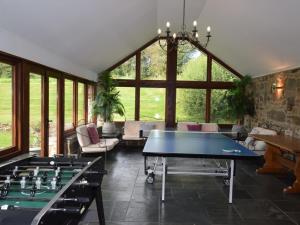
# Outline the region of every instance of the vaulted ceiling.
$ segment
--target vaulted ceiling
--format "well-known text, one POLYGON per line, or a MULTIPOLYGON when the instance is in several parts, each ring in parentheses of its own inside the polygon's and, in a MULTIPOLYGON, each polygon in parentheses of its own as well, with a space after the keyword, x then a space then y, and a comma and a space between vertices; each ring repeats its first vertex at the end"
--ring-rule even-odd
MULTIPOLYGON (((164 29, 166 21, 171 21, 171 30, 176 31, 180 29, 182 18, 182 0, 62 0, 58 1, 48 0, 39 1, 33 0, 0 0, 0 50, 33 60, 68 72, 84 76, 90 79, 96 79, 96 74, 112 65, 155 37, 158 26, 164 29)), ((300 38, 300 29, 298 28, 300 1, 296 0, 194 0, 186 0, 187 24, 191 28, 192 21, 196 19, 199 25, 200 31, 204 31, 207 25, 211 25, 213 37, 208 49, 228 64, 241 73, 257 76, 300 66, 300 48, 298 47, 300 38)))

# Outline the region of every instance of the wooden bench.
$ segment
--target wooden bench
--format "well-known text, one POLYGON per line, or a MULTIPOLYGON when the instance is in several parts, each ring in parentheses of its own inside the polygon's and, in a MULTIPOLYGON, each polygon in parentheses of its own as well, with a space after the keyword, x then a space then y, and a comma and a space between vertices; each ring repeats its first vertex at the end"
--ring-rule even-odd
POLYGON ((300 139, 288 136, 278 135, 273 136, 267 135, 260 135, 254 134, 250 135, 255 139, 263 141, 267 144, 267 148, 265 154, 264 153, 265 162, 262 168, 257 169, 257 173, 263 174, 266 173, 285 173, 292 169, 296 178, 292 186, 287 187, 282 190, 286 193, 299 193, 300 191, 300 147, 300 139))

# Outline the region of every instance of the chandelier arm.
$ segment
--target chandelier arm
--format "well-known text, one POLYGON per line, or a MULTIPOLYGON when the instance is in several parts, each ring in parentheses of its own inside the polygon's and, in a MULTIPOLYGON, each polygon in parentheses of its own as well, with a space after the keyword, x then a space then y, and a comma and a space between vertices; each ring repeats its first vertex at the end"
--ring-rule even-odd
POLYGON ((175 33, 171 36, 170 24, 168 21, 167 24, 166 37, 162 37, 160 36, 161 32, 160 28, 158 31, 159 34, 158 39, 160 47, 166 52, 171 51, 175 48, 177 49, 179 45, 183 45, 187 43, 188 42, 192 44, 195 43, 205 48, 207 47, 211 37, 210 32, 210 27, 207 28, 206 42, 201 43, 200 39, 199 41, 199 36, 197 28, 197 23, 195 20, 193 29, 191 32, 187 32, 186 29, 186 23, 185 25, 186 17, 185 19, 186 13, 185 11, 186 7, 186 0, 183 0, 183 12, 182 17, 183 15, 182 22, 182 30, 176 33, 175 33), (166 39, 166 43, 162 44, 160 39, 166 39), (171 47, 169 47, 169 44, 172 44, 171 47))
POLYGON ((206 38, 207 36, 207 40, 204 46, 206 49, 210 40, 211 36, 212 35, 207 35, 206 38))

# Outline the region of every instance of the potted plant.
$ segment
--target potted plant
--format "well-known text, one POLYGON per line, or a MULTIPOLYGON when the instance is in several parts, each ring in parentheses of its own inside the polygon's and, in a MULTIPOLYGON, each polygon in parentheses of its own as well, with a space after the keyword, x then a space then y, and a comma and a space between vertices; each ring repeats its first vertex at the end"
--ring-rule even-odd
POLYGON ((112 79, 111 75, 109 71, 105 71, 98 75, 98 87, 97 94, 95 100, 92 105, 92 114, 95 116, 100 116, 104 123, 102 129, 102 133, 114 133, 116 128, 113 122, 113 118, 114 114, 119 114, 120 116, 124 116, 125 110, 123 105, 120 100, 120 95, 116 88, 116 81, 112 79))
POLYGON ((235 125, 232 129, 238 132, 244 127, 240 126, 243 124, 244 117, 245 115, 254 116, 255 113, 254 102, 253 92, 251 87, 252 83, 252 79, 251 77, 247 75, 240 79, 235 80, 234 83, 234 88, 230 89, 226 91, 221 102, 222 104, 219 105, 220 109, 224 109, 219 111, 221 111, 225 113, 224 117, 229 117, 232 119, 236 119, 237 121, 237 125, 235 125))

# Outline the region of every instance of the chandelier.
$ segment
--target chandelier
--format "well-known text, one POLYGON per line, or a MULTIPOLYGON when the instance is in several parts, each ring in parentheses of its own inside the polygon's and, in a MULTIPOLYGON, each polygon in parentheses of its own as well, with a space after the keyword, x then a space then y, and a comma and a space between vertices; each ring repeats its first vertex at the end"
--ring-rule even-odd
POLYGON ((171 36, 170 24, 169 20, 166 24, 166 32, 165 30, 166 35, 162 37, 162 30, 159 28, 157 32, 158 33, 158 37, 160 47, 164 50, 167 51, 167 43, 171 43, 174 45, 171 45, 177 47, 177 42, 179 45, 183 45, 187 42, 202 46, 204 48, 206 48, 209 42, 211 37, 212 37, 210 33, 211 32, 211 28, 209 25, 207 28, 206 38, 206 42, 205 43, 201 43, 199 39, 199 34, 197 28, 197 22, 195 19, 193 22, 193 28, 191 32, 186 31, 185 18, 185 0, 183 0, 183 15, 181 31, 172 34, 171 36), (167 41, 163 43, 161 43, 161 39, 165 39, 167 41))

